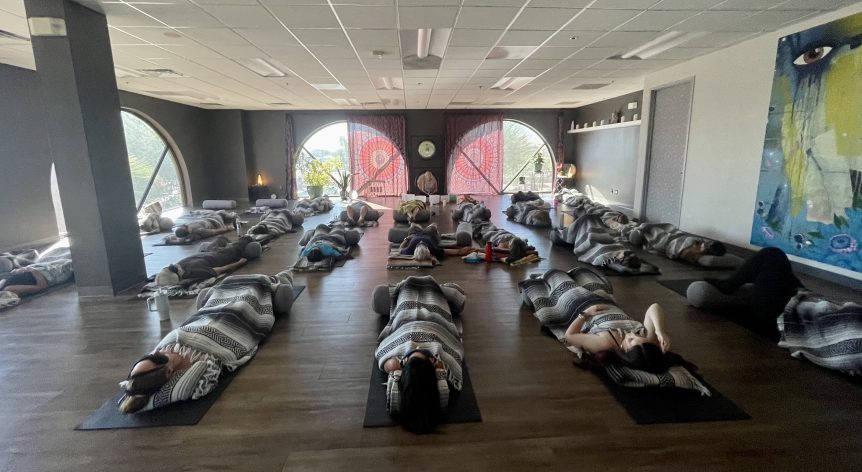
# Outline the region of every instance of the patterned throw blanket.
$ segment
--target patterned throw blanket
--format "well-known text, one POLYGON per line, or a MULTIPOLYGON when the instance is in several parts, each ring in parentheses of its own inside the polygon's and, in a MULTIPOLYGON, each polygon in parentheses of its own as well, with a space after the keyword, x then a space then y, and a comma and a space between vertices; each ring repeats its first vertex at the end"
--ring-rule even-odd
POLYGON ((176 222, 178 228, 184 225, 188 231, 188 236, 168 235, 161 244, 166 245, 187 245, 199 240, 208 238, 212 236, 224 233, 232 230, 236 217, 235 213, 222 210, 217 211, 205 210, 200 210, 179 218, 176 222))
POLYGON ((519 201, 512 204, 506 211, 507 218, 521 224, 539 227, 551 227, 552 223, 549 212, 549 205, 541 199, 537 200, 519 201))
POLYGON ((39 256, 38 251, 30 249, 21 251, 0 253, 0 275, 3 275, 15 269, 27 266, 35 262, 39 256))
POLYGON ((553 230, 552 239, 556 239, 573 246, 573 251, 579 261, 600 267, 613 263, 621 262, 635 254, 627 245, 627 240, 621 236, 620 232, 612 230, 603 223, 600 216, 589 214, 584 214, 578 218, 566 228, 553 230))
POLYGON ((311 248, 317 245, 325 245, 335 250, 340 255, 330 255, 317 262, 311 262, 305 255, 301 255, 299 259, 291 268, 296 271, 330 271, 339 260, 349 257, 352 246, 351 242, 358 241, 362 234, 356 230, 333 227, 321 224, 317 226, 314 230, 308 230, 298 244, 305 247, 301 250, 301 254, 311 248))
POLYGON ((778 319, 778 328, 781 336, 778 346, 789 349, 791 356, 798 358, 804 358, 816 364, 829 369, 837 370, 850 375, 862 375, 862 305, 850 302, 839 304, 806 290, 801 291, 791 299, 778 319))
POLYGON ((290 276, 284 272, 275 276, 257 275, 230 276, 212 290, 205 305, 180 326, 169 333, 161 340, 156 349, 166 349, 183 354, 194 362, 186 371, 179 372, 155 394, 151 395, 147 404, 142 411, 150 410, 180 401, 200 398, 215 388, 223 369, 232 371, 248 362, 256 354, 260 341, 269 335, 275 320, 273 305, 273 294, 280 285, 293 285, 290 276))
POLYGON ((312 216, 330 211, 335 206, 327 196, 322 196, 311 199, 305 198, 298 201, 293 209, 304 216, 312 216))
POLYGON ((643 223, 635 227, 625 229, 623 233, 632 244, 642 245, 644 249, 660 253, 671 259, 679 259, 681 252, 693 245, 711 241, 704 238, 698 237, 682 231, 675 226, 669 223, 643 223))
POLYGON ((462 202, 458 206, 452 213, 453 220, 465 222, 473 222, 490 221, 490 210, 480 203, 462 202))
POLYGON ((563 203, 570 208, 576 218, 585 215, 591 215, 598 216, 604 225, 613 229, 619 229, 629 224, 629 220, 626 215, 616 210, 614 210, 600 203, 595 202, 585 195, 579 194, 577 195, 569 195, 563 203))
POLYGON ((463 348, 460 331, 454 322, 453 313, 460 313, 466 300, 463 290, 456 284, 439 284, 430 276, 419 277, 411 276, 399 283, 390 286, 391 308, 389 320, 379 337, 380 344, 374 354, 381 371, 386 360, 392 357, 402 357, 414 349, 428 349, 446 365, 448 372, 447 379, 456 390, 461 390, 463 383, 462 365, 463 361, 463 348), (450 287, 445 294, 442 287, 450 287))
POLYGON ((189 279, 181 280, 178 284, 170 285, 160 286, 154 282, 150 282, 144 285, 136 298, 145 299, 160 293, 165 293, 170 298, 190 298, 195 297, 204 289, 213 286, 226 275, 222 275, 218 277, 213 277, 201 280, 199 279, 189 279))
POLYGON ((293 211, 285 209, 270 209, 261 217, 259 222, 250 228, 247 233, 249 235, 267 235, 271 237, 276 237, 284 234, 297 232, 301 226, 303 221, 301 215, 297 215, 293 211))

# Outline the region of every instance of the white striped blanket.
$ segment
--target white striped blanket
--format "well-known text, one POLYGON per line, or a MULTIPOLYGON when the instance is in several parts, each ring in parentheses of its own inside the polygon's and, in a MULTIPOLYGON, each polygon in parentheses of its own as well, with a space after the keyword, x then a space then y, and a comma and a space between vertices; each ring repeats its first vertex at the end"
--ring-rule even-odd
POLYGON ((641 245, 644 249, 660 253, 671 259, 678 259, 682 251, 696 244, 704 242, 709 242, 710 240, 689 234, 680 230, 675 226, 669 223, 643 223, 637 226, 624 229, 623 234, 632 244, 641 245))
POLYGON ((266 234, 270 236, 279 236, 284 234, 297 232, 302 224, 302 217, 297 215, 293 211, 285 209, 269 209, 260 219, 258 223, 251 227, 247 232, 248 235, 266 234))
POLYGON ((317 245, 326 245, 330 246, 339 252, 341 256, 329 256, 320 261, 314 262, 309 261, 303 254, 291 268, 296 271, 327 271, 332 270, 338 260, 348 257, 351 251, 351 247, 356 245, 363 234, 355 229, 343 229, 343 227, 331 227, 320 223, 315 229, 306 231, 299 243, 303 248, 300 253, 317 245))
POLYGON ((552 224, 549 212, 549 205, 541 199, 537 200, 519 201, 514 203, 506 209, 507 218, 521 224, 539 227, 551 227, 552 224))
POLYGON ((789 301, 777 322, 781 337, 778 345, 789 350, 792 357, 806 359, 820 366, 852 375, 862 375, 862 305, 850 302, 840 304, 806 290, 802 290, 789 301))
POLYGON ((565 229, 553 229, 557 233, 555 238, 573 246, 573 251, 579 261, 600 267, 613 263, 621 262, 634 255, 634 251, 627 245, 627 240, 621 236, 620 232, 609 229, 597 215, 586 214, 579 217, 565 229))
POLYGON ((187 244, 216 235, 231 231, 236 218, 236 213, 223 210, 216 211, 206 210, 200 210, 176 219, 174 231, 183 225, 188 231, 188 235, 182 237, 175 234, 170 235, 165 238, 162 244, 167 245, 183 245, 187 244))
POLYGON ((572 211, 575 218, 585 215, 591 215, 598 216, 604 225, 613 229, 618 229, 629 224, 629 218, 623 213, 612 209, 600 203, 595 202, 584 195, 569 196, 564 203, 572 211))
POLYGON ((478 203, 462 202, 458 206, 452 213, 453 220, 465 222, 474 222, 489 221, 491 215, 490 210, 483 205, 478 203))
POLYGON ((466 298, 462 289, 456 284, 440 284, 430 276, 411 276, 396 284, 390 285, 391 307, 389 320, 379 337, 379 345, 375 352, 375 358, 381 371, 386 360, 392 357, 400 358, 415 349, 426 349, 436 356, 446 365, 448 372, 447 379, 456 390, 461 390, 463 383, 462 365, 463 361, 463 348, 460 331, 455 323, 453 315, 462 311, 466 298))
POLYGON ((311 199, 305 198, 298 201, 295 205, 294 210, 305 216, 312 216, 330 211, 335 206, 327 196, 322 196, 311 199))

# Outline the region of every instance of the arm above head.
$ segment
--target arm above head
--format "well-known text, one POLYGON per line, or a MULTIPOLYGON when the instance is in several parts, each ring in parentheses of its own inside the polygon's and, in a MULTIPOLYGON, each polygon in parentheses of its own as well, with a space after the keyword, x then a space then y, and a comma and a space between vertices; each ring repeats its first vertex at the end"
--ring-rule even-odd
POLYGON ((647 331, 647 338, 656 343, 661 347, 663 352, 667 352, 670 347, 670 339, 665 330, 664 325, 664 312, 661 306, 657 303, 653 303, 647 310, 645 314, 644 325, 647 331))
POLYGON ((607 351, 614 348, 613 342, 608 338, 595 334, 581 333, 580 331, 585 323, 587 317, 581 314, 570 324, 565 334, 566 341, 573 346, 580 348, 591 353, 597 353, 607 351))

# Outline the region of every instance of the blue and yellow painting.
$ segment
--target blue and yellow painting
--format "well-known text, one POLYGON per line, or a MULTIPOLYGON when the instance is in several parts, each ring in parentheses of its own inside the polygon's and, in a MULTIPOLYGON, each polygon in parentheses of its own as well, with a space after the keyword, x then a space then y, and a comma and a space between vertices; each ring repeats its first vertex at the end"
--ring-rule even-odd
POLYGON ((855 15, 784 37, 779 40, 768 122, 763 152, 751 240, 753 245, 777 247, 790 254, 855 271, 862 272, 862 141, 862 12, 855 15))

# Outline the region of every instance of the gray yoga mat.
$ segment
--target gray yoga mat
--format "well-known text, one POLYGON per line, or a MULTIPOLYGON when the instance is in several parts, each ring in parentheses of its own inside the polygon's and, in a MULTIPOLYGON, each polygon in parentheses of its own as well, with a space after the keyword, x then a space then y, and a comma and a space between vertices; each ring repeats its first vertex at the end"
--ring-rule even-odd
MULTIPOLYGON (((396 426, 400 423, 390 416, 386 408, 386 388, 387 374, 378 368, 376 360, 372 364, 372 370, 366 408, 366 413, 363 425, 365 428, 396 426)), ((450 389, 449 407, 447 413, 442 420, 443 423, 453 423, 482 422, 481 413, 479 409, 466 363, 462 365, 463 371, 463 383, 461 392, 450 389)))
MULTIPOLYGON (((75 427, 76 431, 138 428, 193 425, 198 423, 240 371, 223 372, 215 389, 203 397, 197 400, 174 403, 165 407, 149 411, 126 415, 119 412, 118 403, 124 394, 119 390, 112 398, 101 405, 97 410, 75 427)), ((306 286, 294 285, 294 300, 301 294, 306 286)))

